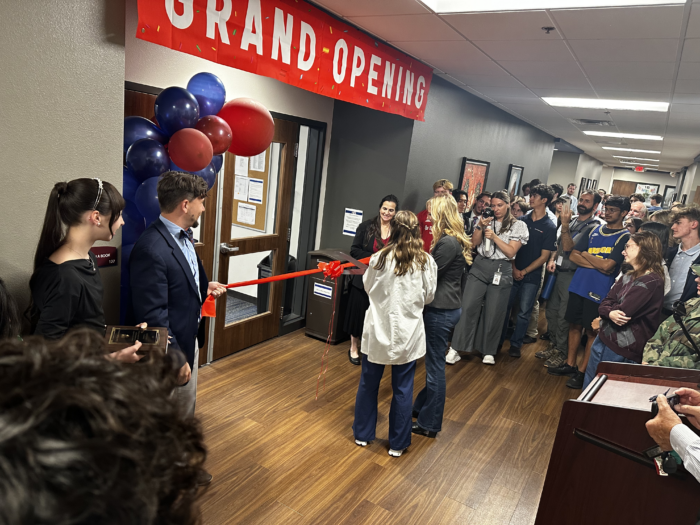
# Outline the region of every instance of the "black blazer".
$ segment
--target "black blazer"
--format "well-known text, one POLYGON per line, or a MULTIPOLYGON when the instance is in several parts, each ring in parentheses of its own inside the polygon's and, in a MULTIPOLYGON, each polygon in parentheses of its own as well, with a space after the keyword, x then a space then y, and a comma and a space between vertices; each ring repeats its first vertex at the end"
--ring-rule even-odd
POLYGON ((199 268, 199 283, 196 283, 188 262, 180 247, 159 218, 141 235, 136 243, 131 254, 129 263, 131 296, 130 323, 147 322, 149 326, 166 327, 171 338, 170 345, 181 350, 192 368, 194 363, 195 341, 202 347, 204 342, 204 323, 199 320, 203 300, 206 299, 209 282, 199 257, 197 257, 199 268), (198 288, 201 295, 201 301, 197 292, 198 288))
MULTIPOLYGON (((695 282, 696 276, 691 267, 688 272, 684 288, 680 300, 684 302, 690 299, 698 296, 697 291, 697 286, 695 282)), ((671 264, 678 252, 679 246, 674 247, 667 248, 665 260, 667 267, 670 271, 671 264)), ((694 265, 700 264, 700 255, 691 263, 694 265)))
MULTIPOLYGON (((374 218, 369 220, 365 221, 359 225, 351 247, 350 254, 353 258, 359 260, 367 257, 371 257, 374 253, 374 244, 376 236, 368 237, 368 231, 374 218)), ((357 288, 364 289, 362 279, 363 275, 354 275, 351 283, 357 288)))

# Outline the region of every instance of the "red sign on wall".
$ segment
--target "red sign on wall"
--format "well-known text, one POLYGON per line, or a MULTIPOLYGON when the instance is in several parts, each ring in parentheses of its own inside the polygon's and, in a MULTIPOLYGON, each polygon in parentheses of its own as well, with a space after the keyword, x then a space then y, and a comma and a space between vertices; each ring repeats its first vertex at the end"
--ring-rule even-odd
POLYGON ((137 38, 161 45, 224 65, 275 79, 322 95, 422 121, 432 78, 432 68, 372 38, 353 27, 343 23, 302 0, 138 0, 138 21, 137 38))
POLYGON ((117 266, 117 247, 93 247, 90 251, 94 254, 97 260, 98 267, 102 267, 117 266))

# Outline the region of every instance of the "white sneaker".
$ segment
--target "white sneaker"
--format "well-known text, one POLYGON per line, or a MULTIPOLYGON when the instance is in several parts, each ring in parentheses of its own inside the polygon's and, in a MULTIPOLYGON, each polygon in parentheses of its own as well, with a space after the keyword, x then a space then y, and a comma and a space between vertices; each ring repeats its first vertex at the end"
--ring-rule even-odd
POLYGON ((355 440, 356 445, 363 447, 365 447, 369 444, 368 443, 367 441, 363 441, 356 439, 355 440))
POLYGON ((389 449, 388 454, 393 457, 400 457, 402 454, 406 449, 399 450, 389 449))
POLYGON ((458 352, 451 347, 450 348, 446 356, 446 360, 447 364, 453 365, 454 364, 460 360, 461 360, 461 358, 458 352))
POLYGON ((491 365, 495 365, 495 360, 493 356, 491 355, 485 355, 482 360, 483 365, 484 364, 491 365))

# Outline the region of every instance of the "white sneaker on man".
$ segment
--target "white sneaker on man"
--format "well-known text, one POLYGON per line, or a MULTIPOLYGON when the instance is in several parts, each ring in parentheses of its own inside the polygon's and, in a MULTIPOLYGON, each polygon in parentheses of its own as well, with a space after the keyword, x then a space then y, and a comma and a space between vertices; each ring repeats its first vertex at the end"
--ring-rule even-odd
POLYGON ((458 352, 451 347, 450 348, 446 356, 446 360, 447 364, 453 365, 454 364, 460 360, 461 358, 458 352))
POLYGON ((491 365, 495 365, 495 360, 493 356, 491 355, 485 355, 482 360, 483 365, 484 364, 491 365))

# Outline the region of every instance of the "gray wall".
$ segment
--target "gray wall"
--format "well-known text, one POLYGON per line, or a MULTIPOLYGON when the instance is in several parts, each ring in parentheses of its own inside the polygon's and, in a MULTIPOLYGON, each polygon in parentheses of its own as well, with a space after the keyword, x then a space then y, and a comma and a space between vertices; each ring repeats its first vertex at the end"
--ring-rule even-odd
MULTIPOLYGON (((56 182, 81 177, 98 177, 113 184, 121 191, 122 174, 124 75, 124 2, 120 0, 73 0, 69 2, 48 2, 40 0, 4 1, 0 21, 0 99, 2 103, 2 125, 0 129, 0 177, 5 203, 0 209, 0 274, 23 309, 27 304, 32 261, 50 191, 56 182)), ((109 321, 117 321, 119 308, 119 268, 102 269, 105 292, 105 312, 109 321)), ((120 246, 120 233, 110 244, 120 246)))
POLYGON ((577 171, 580 154, 571 152, 554 151, 548 178, 542 180, 551 185, 557 183, 561 185, 566 190, 569 183, 574 182, 577 187, 576 196, 578 193, 578 188, 580 184, 580 179, 577 179, 577 171))
POLYGON ((397 195, 403 208, 404 187, 413 127, 413 120, 340 101, 335 101, 323 218, 321 241, 321 248, 348 248, 353 238, 342 234, 345 207, 363 210, 365 220, 377 215, 381 197, 389 194, 397 195))
POLYGON ((546 180, 549 172, 554 144, 551 136, 438 77, 433 77, 427 105, 425 122, 415 122, 404 192, 405 207, 417 211, 424 209, 425 201, 432 196, 432 183, 441 178, 447 178, 457 185, 463 157, 491 162, 486 187, 490 192, 505 188, 509 163, 524 166, 524 182, 537 178, 546 180))

